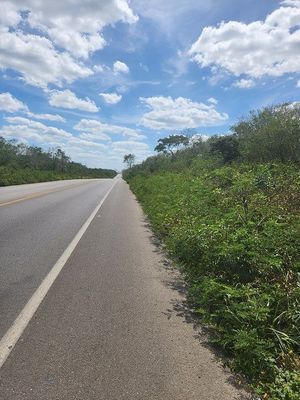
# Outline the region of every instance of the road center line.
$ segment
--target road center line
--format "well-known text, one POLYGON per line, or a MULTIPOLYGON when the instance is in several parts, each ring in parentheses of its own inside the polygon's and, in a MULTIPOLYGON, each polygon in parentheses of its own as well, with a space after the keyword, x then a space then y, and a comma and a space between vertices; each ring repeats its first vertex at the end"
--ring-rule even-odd
POLYGON ((72 240, 63 253, 31 297, 6 333, 0 341, 0 368, 1 368, 32 318, 51 287, 66 263, 82 237, 114 187, 119 182, 119 178, 115 178, 115 181, 100 202, 72 240))

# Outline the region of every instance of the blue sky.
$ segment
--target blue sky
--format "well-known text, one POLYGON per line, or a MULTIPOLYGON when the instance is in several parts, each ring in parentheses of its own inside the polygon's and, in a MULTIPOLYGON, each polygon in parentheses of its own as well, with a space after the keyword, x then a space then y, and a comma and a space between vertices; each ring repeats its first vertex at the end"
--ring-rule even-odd
POLYGON ((189 128, 203 135, 226 134, 232 125, 251 110, 281 102, 299 102, 300 82, 300 0, 294 0, 163 0, 14 0, 2 1, 0 21, 0 136, 43 147, 44 149, 60 147, 75 160, 92 167, 104 167, 121 169, 124 153, 134 153, 139 161, 151 155, 159 138, 189 128))

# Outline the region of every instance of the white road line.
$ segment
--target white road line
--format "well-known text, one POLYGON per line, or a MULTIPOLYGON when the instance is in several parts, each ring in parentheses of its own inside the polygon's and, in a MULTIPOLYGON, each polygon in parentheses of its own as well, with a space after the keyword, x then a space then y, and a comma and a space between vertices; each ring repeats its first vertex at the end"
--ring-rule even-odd
POLYGON ((115 178, 115 181, 97 206, 78 232, 45 278, 29 300, 6 333, 0 341, 0 368, 2 367, 14 347, 38 308, 61 271, 87 229, 110 193, 119 180, 119 178, 115 178))

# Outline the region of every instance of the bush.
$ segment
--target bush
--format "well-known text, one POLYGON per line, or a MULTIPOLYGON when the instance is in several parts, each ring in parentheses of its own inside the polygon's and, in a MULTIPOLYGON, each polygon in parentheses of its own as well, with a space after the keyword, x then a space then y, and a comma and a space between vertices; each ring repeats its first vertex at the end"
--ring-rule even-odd
POLYGON ((241 154, 243 160, 253 162, 268 162, 272 161, 300 163, 300 108, 299 104, 284 104, 271 107, 267 107, 261 110, 251 112, 249 117, 241 121, 231 128, 238 140, 241 154))
POLYGON ((189 299, 203 322, 213 327, 215 332, 214 340, 230 358, 232 368, 243 373, 264 398, 295 400, 299 386, 300 318, 300 178, 299 168, 293 165, 276 163, 264 164, 239 164, 208 169, 206 163, 197 160, 181 173, 167 172, 146 175, 137 174, 128 181, 150 218, 155 231, 163 240, 170 253, 180 263, 189 285, 189 299))

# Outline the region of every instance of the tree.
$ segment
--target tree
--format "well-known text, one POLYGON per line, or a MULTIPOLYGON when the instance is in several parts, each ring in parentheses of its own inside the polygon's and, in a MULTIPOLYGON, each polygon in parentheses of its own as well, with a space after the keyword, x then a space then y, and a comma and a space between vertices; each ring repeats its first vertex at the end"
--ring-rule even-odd
POLYGON ((0 137, 0 165, 8 165, 13 166, 16 162, 17 157, 17 153, 16 142, 13 140, 7 140, 2 137, 0 137))
POLYGON ((58 148, 54 154, 53 156, 54 158, 55 169, 59 170, 61 172, 65 172, 65 168, 67 163, 70 161, 70 157, 68 157, 62 149, 58 148))
POLYGON ((224 163, 230 163, 234 161, 240 156, 239 149, 239 143, 236 136, 234 135, 229 135, 227 136, 213 137, 210 142, 210 152, 216 154, 214 153, 220 154, 223 158, 224 163))
POLYGON ((268 107, 258 111, 252 111, 248 118, 241 120, 239 123, 232 127, 232 131, 236 134, 240 145, 240 149, 243 159, 252 162, 266 162, 275 161, 300 163, 300 107, 299 103, 291 103, 268 107))
POLYGON ((128 167, 128 168, 132 168, 133 165, 135 160, 135 155, 131 153, 124 155, 123 163, 126 163, 128 167))
POLYGON ((181 135, 171 135, 167 137, 163 138, 160 138, 157 145, 154 150, 158 152, 160 152, 174 156, 177 152, 182 146, 186 147, 189 143, 189 138, 185 135, 179 134, 181 135))

